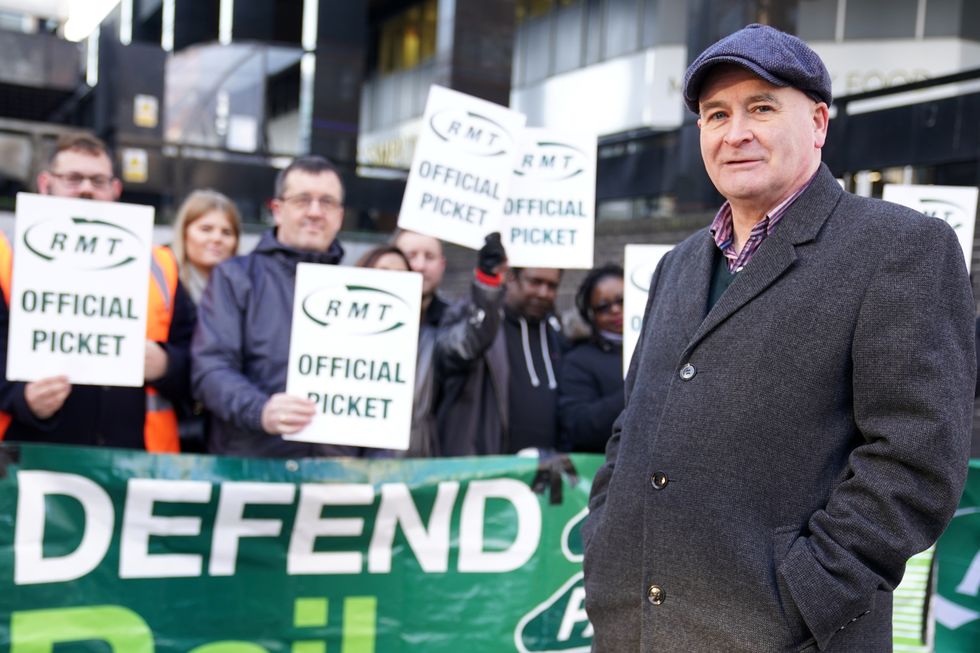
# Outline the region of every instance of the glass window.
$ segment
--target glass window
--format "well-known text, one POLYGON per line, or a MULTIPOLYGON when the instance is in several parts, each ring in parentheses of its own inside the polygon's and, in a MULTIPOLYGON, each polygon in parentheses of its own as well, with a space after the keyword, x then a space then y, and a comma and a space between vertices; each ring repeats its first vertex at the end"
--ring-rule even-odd
POLYGON ((969 0, 963 7, 961 17, 961 30, 960 37, 976 41, 980 41, 980 3, 973 0, 969 0))
POLYGON ((896 38, 911 38, 915 36, 916 19, 918 0, 848 0, 846 5, 845 28, 845 40, 896 38))
POLYGON ((378 50, 378 69, 383 74, 413 68, 435 55, 437 0, 424 0, 424 1, 384 21, 381 26, 378 50))
POLYGON ((602 0, 586 0, 585 7, 585 64, 590 65, 600 61, 602 52, 601 48, 603 32, 603 4, 602 0))
POLYGON ((929 0, 926 6, 926 14, 924 36, 929 37, 940 37, 959 36, 959 29, 962 10, 962 0, 929 0))
POLYGON ((512 87, 523 87, 525 79, 524 70, 526 59, 526 31, 524 25, 519 25, 515 28, 514 37, 514 47, 512 63, 512 87))
POLYGON ((797 35, 805 41, 831 41, 835 40, 837 13, 839 0, 801 0, 798 11, 797 35))
POLYGON ((638 47, 639 31, 639 0, 606 0, 605 33, 604 43, 605 47, 604 58, 607 59, 635 51, 638 47))
POLYGON ((520 23, 529 19, 544 15, 550 11, 553 4, 552 0, 517 0, 516 7, 516 14, 517 22, 520 23))
POLYGON ((651 47, 661 45, 682 45, 686 43, 686 3, 669 0, 643 0, 642 15, 643 28, 642 35, 642 46, 651 47))
POLYGON ((528 20, 522 27, 525 32, 524 54, 525 74, 524 84, 531 84, 547 77, 551 71, 551 32, 552 22, 549 15, 528 20))
POLYGON ((597 203, 597 220, 628 220, 634 218, 634 206, 632 200, 610 200, 597 203))
POLYGON ((577 69, 582 65, 583 45, 583 24, 584 10, 581 2, 571 2, 563 1, 562 5, 557 11, 555 17, 554 58, 554 73, 561 73, 577 69))

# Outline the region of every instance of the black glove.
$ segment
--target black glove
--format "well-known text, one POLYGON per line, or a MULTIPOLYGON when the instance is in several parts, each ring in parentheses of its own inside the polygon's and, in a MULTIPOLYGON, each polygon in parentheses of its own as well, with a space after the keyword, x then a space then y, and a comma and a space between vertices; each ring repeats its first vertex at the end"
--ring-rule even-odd
POLYGON ((493 276, 497 273, 495 269, 507 259, 505 250, 501 241, 501 237, 499 232, 491 232, 485 238, 485 243, 478 253, 478 257, 477 268, 483 273, 489 276, 493 276))

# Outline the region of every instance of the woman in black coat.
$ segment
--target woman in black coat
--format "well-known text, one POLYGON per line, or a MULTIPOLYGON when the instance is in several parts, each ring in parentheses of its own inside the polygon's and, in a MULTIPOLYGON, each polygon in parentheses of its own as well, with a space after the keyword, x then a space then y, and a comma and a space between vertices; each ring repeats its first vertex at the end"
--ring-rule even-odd
POLYGON ((613 423, 624 407, 623 357, 623 270, 619 265, 608 264, 591 270, 582 283, 576 295, 576 305, 580 314, 590 327, 590 337, 576 345, 563 359, 559 387, 559 418, 565 444, 577 452, 603 452, 607 441, 610 437, 613 423))

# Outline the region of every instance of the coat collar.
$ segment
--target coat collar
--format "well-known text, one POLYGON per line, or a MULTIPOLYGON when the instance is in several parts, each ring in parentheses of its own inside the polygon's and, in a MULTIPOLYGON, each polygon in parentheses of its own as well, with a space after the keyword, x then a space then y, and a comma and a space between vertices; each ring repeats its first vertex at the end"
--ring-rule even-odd
MULTIPOLYGON (((727 290, 702 320, 692 315, 693 320, 687 323, 699 324, 689 341, 684 354, 685 359, 697 344, 711 331, 761 293, 792 267, 797 259, 796 247, 814 240, 844 193, 825 164, 821 164, 820 169, 808 188, 793 204, 780 221, 779 227, 765 240, 746 267, 740 272, 727 290)), ((693 270, 687 277, 696 285, 691 294, 690 312, 698 311, 704 316, 711 279, 715 245, 709 233, 705 230, 692 258, 693 270)))

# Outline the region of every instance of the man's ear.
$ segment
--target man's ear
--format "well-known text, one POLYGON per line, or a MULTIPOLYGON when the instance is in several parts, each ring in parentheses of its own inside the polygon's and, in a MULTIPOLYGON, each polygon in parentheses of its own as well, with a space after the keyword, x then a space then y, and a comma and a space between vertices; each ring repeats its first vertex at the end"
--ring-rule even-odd
POLYGON ((282 204, 281 200, 277 199, 270 200, 268 205, 271 212, 273 216, 274 225, 279 226, 280 224, 280 219, 282 208, 282 204))
POLYGON ((44 195, 49 194, 49 187, 52 179, 48 171, 44 170, 39 173, 36 178, 36 184, 38 193, 44 195))
POLYGON ((113 201, 118 200, 121 195, 122 191, 122 185, 121 181, 117 177, 113 177, 110 183, 111 188, 113 197, 113 201))
POLYGON ((825 145, 829 124, 829 109, 825 103, 820 102, 815 105, 813 113, 814 137, 814 144, 816 149, 820 149, 825 145))

